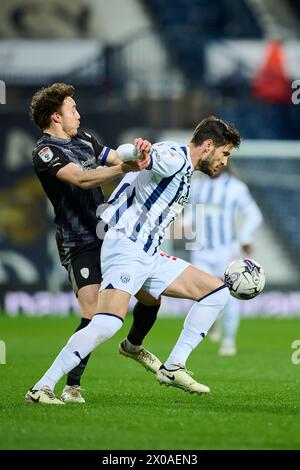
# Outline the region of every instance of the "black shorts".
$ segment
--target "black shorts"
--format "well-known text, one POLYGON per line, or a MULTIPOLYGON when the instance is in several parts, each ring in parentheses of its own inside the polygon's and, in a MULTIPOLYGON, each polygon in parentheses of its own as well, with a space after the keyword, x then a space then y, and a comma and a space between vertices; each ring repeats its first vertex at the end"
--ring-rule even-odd
POLYGON ((62 265, 66 268, 71 286, 76 296, 79 289, 85 286, 93 284, 101 284, 101 275, 100 254, 102 243, 102 241, 96 241, 91 243, 72 248, 59 247, 59 254, 62 265))

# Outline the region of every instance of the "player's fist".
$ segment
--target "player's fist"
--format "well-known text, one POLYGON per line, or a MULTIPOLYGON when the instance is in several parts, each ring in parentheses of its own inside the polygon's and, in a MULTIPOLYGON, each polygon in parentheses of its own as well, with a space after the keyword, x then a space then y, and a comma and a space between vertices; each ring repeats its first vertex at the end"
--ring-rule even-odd
POLYGON ((134 141, 134 146, 138 149, 139 157, 137 158, 142 159, 144 159, 148 157, 150 153, 151 148, 151 144, 148 140, 140 138, 136 138, 134 141))

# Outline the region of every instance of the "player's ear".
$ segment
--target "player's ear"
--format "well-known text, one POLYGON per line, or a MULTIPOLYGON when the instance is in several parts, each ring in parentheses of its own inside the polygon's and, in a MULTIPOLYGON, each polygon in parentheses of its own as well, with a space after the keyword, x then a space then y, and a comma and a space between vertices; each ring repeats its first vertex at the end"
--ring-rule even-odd
POLYGON ((54 112, 56 113, 53 113, 51 117, 52 117, 53 121, 56 123, 60 122, 61 118, 60 114, 58 112, 54 112))
POLYGON ((212 151, 214 147, 214 144, 212 139, 206 139, 204 143, 204 148, 206 153, 208 153, 212 151))

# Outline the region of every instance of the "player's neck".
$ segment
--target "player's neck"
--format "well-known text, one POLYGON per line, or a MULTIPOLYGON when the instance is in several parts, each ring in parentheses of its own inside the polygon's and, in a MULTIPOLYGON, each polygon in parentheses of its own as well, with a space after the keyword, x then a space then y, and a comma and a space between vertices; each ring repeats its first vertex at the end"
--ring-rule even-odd
POLYGON ((63 139, 69 139, 71 138, 63 129, 59 128, 55 128, 51 126, 43 130, 43 132, 55 137, 63 139))

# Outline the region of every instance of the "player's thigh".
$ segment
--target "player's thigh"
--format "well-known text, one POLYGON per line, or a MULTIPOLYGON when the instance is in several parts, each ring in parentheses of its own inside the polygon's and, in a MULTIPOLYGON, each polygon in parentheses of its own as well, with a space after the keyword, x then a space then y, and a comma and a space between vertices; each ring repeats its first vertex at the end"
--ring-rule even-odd
POLYGON ((153 267, 142 287, 143 291, 147 292, 152 298, 159 300, 162 294, 168 286, 172 284, 186 269, 191 264, 186 261, 182 259, 169 255, 163 252, 159 252, 156 256, 153 256, 153 267))
MULTIPOLYGON (((143 285, 155 267, 155 259, 146 254, 143 250, 132 241, 121 236, 116 240, 112 237, 116 234, 108 232, 108 236, 104 239, 101 256, 102 276, 102 281, 100 290, 105 293, 101 297, 107 306, 107 308, 111 308, 112 302, 112 297, 119 300, 121 304, 119 311, 123 310, 123 303, 124 293, 127 293, 126 299, 132 295, 136 295, 141 289, 143 285)), ((116 300, 113 305, 118 308, 118 300, 116 300)))
POLYGON ((67 269, 71 286, 79 302, 81 316, 88 318, 91 318, 95 312, 98 296, 98 292, 101 280, 100 257, 100 252, 101 244, 97 241, 92 243, 71 249, 66 252, 65 258, 62 262, 63 266, 67 269))
POLYGON ((198 300, 224 284, 224 282, 217 278, 193 266, 188 266, 185 271, 181 274, 164 290, 162 294, 169 297, 184 298, 195 300, 198 300))
POLYGON ((113 289, 109 288, 103 290, 99 292, 98 296, 98 300, 96 309, 96 313, 106 313, 120 317, 125 319, 128 309, 129 303, 131 296, 128 292, 117 289, 113 289))
POLYGON ((200 259, 198 259, 196 264, 193 260, 191 264, 195 267, 202 271, 203 271, 212 275, 215 275, 214 269, 214 265, 213 263, 209 263, 205 260, 203 261, 200 259))

